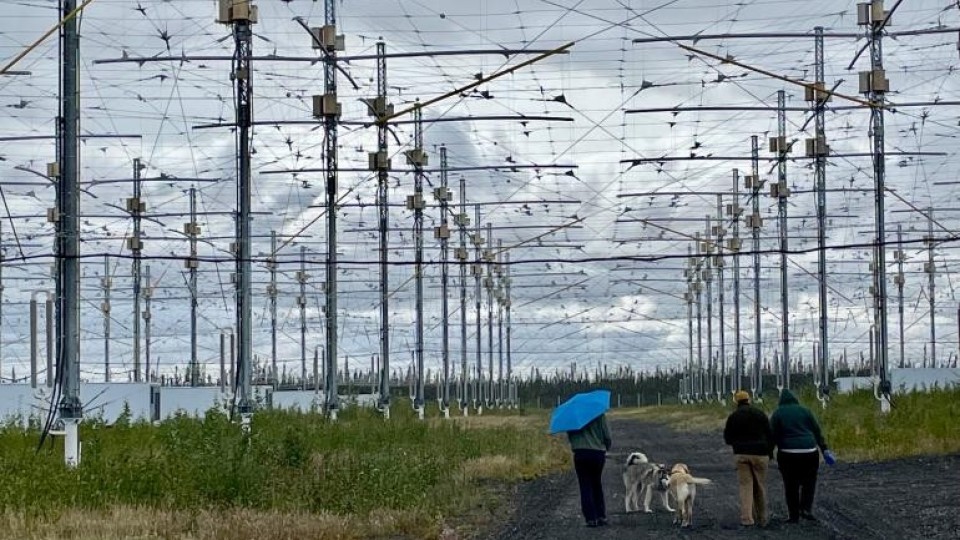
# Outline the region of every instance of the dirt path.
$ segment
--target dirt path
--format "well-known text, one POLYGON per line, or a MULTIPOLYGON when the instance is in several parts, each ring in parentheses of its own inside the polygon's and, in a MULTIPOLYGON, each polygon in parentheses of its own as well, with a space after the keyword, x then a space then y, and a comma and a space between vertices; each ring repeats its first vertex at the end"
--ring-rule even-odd
POLYGON ((720 433, 677 433, 664 426, 627 420, 612 420, 614 446, 604 471, 604 484, 610 527, 586 529, 580 514, 577 482, 571 471, 519 485, 514 494, 514 511, 498 529, 482 537, 496 540, 654 538, 741 538, 814 539, 851 538, 908 539, 917 538, 960 539, 960 456, 907 459, 884 463, 840 464, 832 468, 822 466, 814 512, 820 520, 816 523, 788 524, 779 471, 773 462, 768 477, 768 494, 771 513, 771 524, 765 529, 740 529, 736 490, 736 477, 729 448, 723 445, 720 433), (655 499, 653 515, 624 512, 624 490, 621 478, 622 463, 628 453, 635 450, 643 451, 653 460, 667 463, 686 462, 696 475, 712 479, 715 484, 698 489, 693 530, 681 531, 672 524, 672 517, 655 499))

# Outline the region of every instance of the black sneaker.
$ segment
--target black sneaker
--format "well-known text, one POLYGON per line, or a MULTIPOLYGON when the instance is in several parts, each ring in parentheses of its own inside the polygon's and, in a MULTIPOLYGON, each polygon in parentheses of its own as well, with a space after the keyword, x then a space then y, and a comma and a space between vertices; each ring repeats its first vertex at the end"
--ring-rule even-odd
POLYGON ((790 524, 795 524, 799 523, 799 518, 797 517, 789 517, 785 522, 785 523, 790 524))
POLYGON ((817 519, 811 512, 807 511, 800 513, 800 517, 804 519, 804 520, 813 521, 817 521, 817 519))
POLYGON ((595 528, 599 526, 599 522, 596 520, 590 520, 586 522, 586 527, 591 528, 595 528))
POLYGON ((597 525, 600 526, 608 526, 609 524, 607 518, 599 518, 597 521, 597 525))

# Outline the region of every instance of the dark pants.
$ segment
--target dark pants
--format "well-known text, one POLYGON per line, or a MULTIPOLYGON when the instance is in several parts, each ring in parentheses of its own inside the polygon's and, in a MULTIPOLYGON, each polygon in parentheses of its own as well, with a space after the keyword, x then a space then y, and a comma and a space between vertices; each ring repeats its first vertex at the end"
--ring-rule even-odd
POLYGON ((581 499, 581 506, 583 514, 587 522, 594 522, 600 519, 606 519, 605 504, 601 481, 602 473, 605 463, 605 452, 598 450, 574 450, 574 465, 579 484, 581 499))
POLYGON ((777 455, 779 469, 782 476, 789 518, 793 520, 798 519, 801 512, 811 512, 815 494, 819 462, 818 452, 792 453, 787 453, 780 451, 777 455))

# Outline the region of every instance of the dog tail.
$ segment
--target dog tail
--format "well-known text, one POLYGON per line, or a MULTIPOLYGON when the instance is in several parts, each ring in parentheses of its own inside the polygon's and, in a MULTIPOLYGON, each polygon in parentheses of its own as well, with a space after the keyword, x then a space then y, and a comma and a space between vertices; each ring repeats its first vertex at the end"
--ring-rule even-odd
POLYGON ((634 452, 629 455, 626 464, 627 466, 631 465, 635 463, 648 463, 648 458, 643 453, 639 452, 634 452))
POLYGON ((690 477, 689 482, 689 483, 699 485, 707 485, 712 484, 712 480, 706 478, 690 477))

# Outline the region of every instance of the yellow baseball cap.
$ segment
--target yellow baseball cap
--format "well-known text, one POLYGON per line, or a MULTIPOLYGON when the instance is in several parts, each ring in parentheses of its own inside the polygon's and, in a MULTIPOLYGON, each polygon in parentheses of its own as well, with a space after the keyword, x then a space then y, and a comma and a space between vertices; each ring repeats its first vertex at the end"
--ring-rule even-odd
POLYGON ((750 395, 747 391, 743 390, 738 390, 734 395, 734 400, 737 402, 746 401, 750 401, 750 395))

